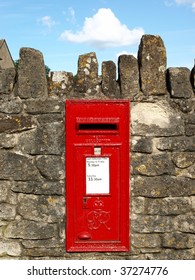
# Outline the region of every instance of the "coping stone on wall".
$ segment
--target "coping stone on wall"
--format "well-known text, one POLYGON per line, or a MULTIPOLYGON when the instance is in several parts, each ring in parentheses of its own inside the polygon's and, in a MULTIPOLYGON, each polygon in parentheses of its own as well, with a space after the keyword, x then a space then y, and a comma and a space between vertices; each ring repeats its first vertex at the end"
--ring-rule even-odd
POLYGON ((166 94, 167 90, 166 89, 166 74, 165 76, 166 68, 166 49, 164 45, 163 41, 160 36, 154 35, 143 35, 139 46, 138 55, 138 61, 140 69, 140 75, 141 89, 145 95, 159 95, 166 94))
POLYGON ((140 92, 139 79, 139 73, 138 62, 136 58, 132 55, 120 55, 118 61, 118 69, 119 83, 120 87, 121 95, 123 98, 129 98, 130 96, 130 99, 134 97, 140 92))
POLYGON ((39 98, 43 99, 47 98, 47 84, 45 68, 43 56, 41 52, 37 50, 30 48, 21 48, 20 51, 20 57, 18 69, 18 93, 19 97, 23 99, 32 98, 39 98))

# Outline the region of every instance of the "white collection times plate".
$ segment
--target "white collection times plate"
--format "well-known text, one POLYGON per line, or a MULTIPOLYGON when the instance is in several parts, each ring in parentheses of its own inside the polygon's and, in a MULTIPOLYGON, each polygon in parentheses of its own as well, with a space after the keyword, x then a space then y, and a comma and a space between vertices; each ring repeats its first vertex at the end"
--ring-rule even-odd
POLYGON ((109 176, 109 157, 87 157, 86 160, 86 194, 109 194, 110 189, 109 184, 110 179, 109 176))

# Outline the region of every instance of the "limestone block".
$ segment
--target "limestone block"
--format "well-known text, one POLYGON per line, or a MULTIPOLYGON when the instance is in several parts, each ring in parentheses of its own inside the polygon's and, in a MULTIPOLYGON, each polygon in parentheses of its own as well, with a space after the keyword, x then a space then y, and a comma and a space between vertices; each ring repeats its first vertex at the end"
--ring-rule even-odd
POLYGON ((176 152, 172 154, 172 159, 175 165, 179 168, 188 168, 188 167, 193 165, 194 163, 195 165, 195 153, 189 152, 176 152))
POLYGON ((38 98, 45 99, 47 96, 47 84, 45 68, 43 56, 41 52, 37 50, 30 48, 21 48, 20 51, 20 57, 18 69, 18 93, 19 97, 23 99, 32 98, 38 98))
POLYGON ((0 203, 2 203, 2 202, 11 204, 16 205, 17 203, 17 196, 14 192, 13 193, 11 189, 13 185, 13 183, 9 181, 6 181, 0 180, 0 203))
POLYGON ((133 234, 131 240, 132 245, 138 248, 150 248, 161 247, 161 240, 159 235, 157 234, 149 234, 151 235, 145 234, 133 234))
POLYGON ((98 74, 98 62, 96 56, 97 55, 93 52, 85 54, 79 56, 78 65, 78 69, 76 79, 76 91, 79 93, 86 93, 90 95, 94 95, 95 94, 99 91, 98 74))
POLYGON ((38 156, 36 159, 36 165, 40 172, 42 176, 48 180, 53 181, 60 180, 64 179, 64 164, 60 156, 52 155, 44 155, 42 156, 38 156))
POLYGON ((178 231, 189 233, 193 233, 194 235, 195 231, 195 215, 193 214, 190 214, 186 215, 180 215, 175 218, 175 224, 174 222, 175 228, 175 230, 178 231))
POLYGON ((48 99, 44 101, 33 99, 26 101, 24 101, 24 107, 26 112, 30 114, 47 114, 56 113, 60 114, 60 113, 64 112, 64 102, 60 102, 59 100, 48 98, 48 99))
POLYGON ((171 68, 173 67, 169 68, 168 67, 167 74, 168 87, 171 97, 176 98, 186 98, 184 99, 190 98, 193 96, 193 92, 191 83, 190 82, 190 70, 187 68, 183 67, 171 68))
POLYGON ((24 219, 31 220, 39 222, 49 222, 47 223, 58 222, 63 221, 65 208, 64 197, 56 196, 50 196, 23 194, 19 194, 18 199, 19 201, 18 212, 24 219))
POLYGON ((43 257, 47 256, 47 258, 56 259, 54 258, 60 259, 58 258, 62 259, 63 258, 65 254, 65 250, 64 245, 61 245, 61 247, 48 248, 44 247, 29 249, 24 249, 24 254, 27 256, 38 258, 38 257, 42 258, 41 257, 45 258, 43 257))
POLYGON ((152 216, 142 215, 133 215, 131 221, 131 227, 134 232, 139 233, 156 233, 171 232, 173 228, 173 225, 172 218, 167 216, 162 216, 154 215, 156 216, 150 215, 152 216))
POLYGON ((25 153, 35 155, 49 154, 54 155, 59 155, 63 152, 64 148, 64 125, 65 124, 56 122, 56 123, 43 124, 36 129, 32 131, 28 131, 21 134, 18 138, 18 144, 17 149, 23 153, 25 153))
POLYGON ((185 128, 186 136, 195 136, 195 124, 187 124, 185 128))
POLYGON ((151 138, 147 137, 138 137, 134 136, 136 137, 131 137, 131 151, 135 152, 146 153, 152 153, 153 147, 153 143, 151 138))
POLYGON ((48 239, 53 237, 56 236, 55 226, 53 224, 49 224, 42 222, 28 221, 24 220, 20 220, 18 221, 14 221, 8 224, 7 228, 5 230, 5 238, 12 238, 19 239, 17 238, 26 239, 48 239))
POLYGON ((46 182, 29 181, 27 182, 15 182, 11 188, 12 192, 19 193, 29 194, 46 195, 63 195, 64 193, 64 183, 62 182, 46 182))
POLYGON ((184 113, 188 113, 192 111, 193 111, 194 104, 193 103, 191 99, 177 98, 171 98, 169 101, 169 102, 172 107, 173 108, 179 110, 184 113))
POLYGON ((107 96, 114 97, 116 96, 117 83, 116 82, 116 66, 114 62, 112 61, 104 61, 102 64, 102 89, 103 93, 107 96))
POLYGON ((13 115, 9 116, 5 116, 1 117, 0 115, 0 133, 4 132, 8 132, 10 133, 23 131, 35 128, 36 126, 36 125, 32 119, 31 117, 27 116, 20 116, 16 115, 12 116, 13 115))
POLYGON ((138 61, 140 68, 140 73, 141 89, 144 94, 153 95, 160 95, 166 93, 166 74, 165 76, 166 68, 166 50, 163 41, 160 36, 152 35, 143 35, 139 46, 138 55, 138 61))
POLYGON ((132 99, 135 96, 140 92, 139 79, 139 73, 138 62, 136 58, 132 55, 121 55, 119 56, 118 65, 118 69, 119 83, 120 87, 121 95, 123 98, 128 98, 132 99))
POLYGON ((135 196, 152 197, 156 198, 165 197, 183 197, 193 195, 195 194, 195 187, 194 180, 182 177, 174 177, 166 175, 162 175, 164 176, 158 176, 154 178, 155 177, 138 176, 134 176, 132 182, 131 186, 132 188, 132 195, 135 196))
POLYGON ((145 204, 145 214, 154 215, 178 215, 186 213, 190 211, 191 209, 191 203, 190 198, 186 197, 178 198, 164 198, 146 199, 145 204))
POLYGON ((136 103, 132 105, 131 112, 131 131, 132 135, 153 136, 163 136, 180 135, 184 135, 184 122, 181 118, 180 115, 176 115, 173 110, 166 101, 162 102, 161 101, 154 103, 136 103))
POLYGON ((195 135, 195 114, 190 114, 186 116, 185 121, 186 125, 185 127, 185 131, 187 136, 191 136, 195 135))
POLYGON ((3 220, 9 221, 14 220, 14 219, 16 215, 16 205, 12 205, 5 203, 1 203, 0 206, 0 219, 3 220))
POLYGON ((21 100, 17 97, 15 98, 14 98, 8 101, 2 100, 0 100, 0 113, 13 114, 19 114, 22 110, 23 106, 21 100))
POLYGON ((194 235, 181 233, 179 232, 175 232, 173 233, 165 233, 162 238, 162 246, 168 248, 182 249, 189 248, 193 248, 194 243, 195 239, 194 235))
POLYGON ((9 148, 14 148, 17 144, 17 134, 13 134, 1 133, 0 136, 0 148, 11 149, 9 148))
POLYGON ((188 137, 182 136, 180 137, 170 137, 158 139, 157 143, 156 144, 157 149, 161 150, 162 151, 171 151, 180 152, 178 151, 185 152, 185 151, 194 152, 195 150, 195 137, 188 137))
POLYGON ((51 95, 55 95, 59 96, 64 95, 69 95, 73 90, 74 82, 74 78, 72 73, 71 72, 59 71, 53 71, 51 72, 50 73, 49 90, 49 94, 51 95))
POLYGON ((138 174, 150 176, 157 176, 165 174, 170 174, 174 175, 175 173, 175 168, 170 156, 168 154, 148 155, 142 154, 144 155, 136 154, 132 154, 131 159, 131 163, 133 170, 132 169, 132 174, 138 174))
POLYGON ((2 94, 6 94, 6 95, 11 93, 14 87, 16 80, 16 72, 15 68, 9 68, 5 69, 0 69, 0 96, 1 98, 2 94))
POLYGON ((161 253, 149 254, 147 254, 147 259, 152 260, 194 260, 194 249, 176 249, 178 250, 172 249, 165 249, 167 250, 162 250, 161 253))
POLYGON ((35 180, 40 181, 41 177, 37 169, 34 165, 31 159, 27 157, 20 154, 12 153, 14 152, 5 151, 1 150, 0 153, 0 167, 1 165, 0 172, 0 179, 7 180, 5 179, 12 180, 21 180, 19 181, 26 180, 35 180))
POLYGON ((132 212, 132 213, 137 214, 144 214, 145 210, 145 198, 143 197, 134 197, 132 201, 132 206, 131 204, 132 212))
POLYGON ((0 241, 0 256, 6 256, 4 255, 13 256, 20 256, 22 252, 22 250, 21 245, 17 242, 13 241, 3 240, 4 241, 0 241))

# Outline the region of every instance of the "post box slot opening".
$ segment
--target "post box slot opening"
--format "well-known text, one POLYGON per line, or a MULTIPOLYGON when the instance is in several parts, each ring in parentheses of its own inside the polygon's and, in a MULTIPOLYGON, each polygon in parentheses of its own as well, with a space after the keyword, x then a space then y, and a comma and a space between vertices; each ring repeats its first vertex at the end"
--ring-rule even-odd
POLYGON ((79 122, 78 129, 82 131, 83 130, 97 130, 101 131, 103 130, 105 131, 110 130, 114 130, 114 131, 118 130, 118 126, 117 123, 80 123, 79 122))

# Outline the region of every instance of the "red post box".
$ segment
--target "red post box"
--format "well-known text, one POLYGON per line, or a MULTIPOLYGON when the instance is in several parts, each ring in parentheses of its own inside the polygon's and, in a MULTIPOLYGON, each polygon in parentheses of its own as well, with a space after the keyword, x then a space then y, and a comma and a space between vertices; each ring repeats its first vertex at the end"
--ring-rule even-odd
POLYGON ((99 251, 129 251, 129 148, 129 101, 125 100, 116 101, 114 100, 104 101, 90 100, 67 100, 66 103, 66 250, 70 252, 99 251))

